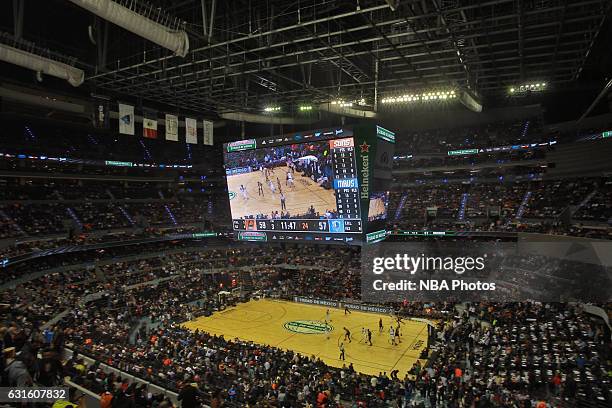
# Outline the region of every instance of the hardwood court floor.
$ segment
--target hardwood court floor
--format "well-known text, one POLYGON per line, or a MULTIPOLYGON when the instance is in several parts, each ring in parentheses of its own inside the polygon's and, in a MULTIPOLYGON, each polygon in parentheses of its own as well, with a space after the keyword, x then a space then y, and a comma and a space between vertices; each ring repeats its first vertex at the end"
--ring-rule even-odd
POLYGON ((405 321, 401 327, 402 332, 401 343, 393 347, 389 341, 389 325, 394 321, 391 316, 354 311, 345 317, 343 310, 330 308, 332 330, 328 339, 324 327, 326 307, 266 299, 250 301, 214 314, 208 317, 201 317, 183 324, 189 329, 203 331, 217 335, 222 335, 227 339, 239 339, 295 351, 308 356, 315 355, 331 366, 341 367, 345 364, 353 363, 354 369, 365 374, 378 375, 380 371, 389 373, 394 369, 398 369, 400 378, 410 369, 427 343, 427 324, 415 321, 405 321), (351 331, 352 343, 345 342, 346 362, 339 360, 339 351, 338 346, 344 335, 343 326, 351 331), (369 328, 372 332, 373 347, 360 342, 362 327, 369 328), (384 332, 379 335, 378 324, 379 317, 383 318, 384 332))
POLYGON ((370 201, 370 205, 368 217, 371 220, 382 217, 385 214, 386 208, 384 200, 381 198, 371 199, 370 201))
POLYGON ((262 214, 268 215, 273 211, 281 212, 281 203, 276 178, 280 180, 283 192, 286 198, 286 210, 291 214, 303 214, 313 205, 316 211, 322 214, 327 210, 336 210, 336 201, 333 189, 324 189, 311 179, 307 177, 303 177, 302 173, 295 171, 294 176, 294 188, 286 186, 286 167, 282 166, 276 168, 274 172, 270 177, 277 191, 273 194, 263 174, 259 171, 229 176, 227 177, 228 191, 236 193, 230 200, 231 209, 233 218, 240 218, 251 215, 262 214), (247 189, 249 200, 244 199, 240 191, 241 184, 247 189), (258 181, 263 183, 264 197, 258 195, 258 181))

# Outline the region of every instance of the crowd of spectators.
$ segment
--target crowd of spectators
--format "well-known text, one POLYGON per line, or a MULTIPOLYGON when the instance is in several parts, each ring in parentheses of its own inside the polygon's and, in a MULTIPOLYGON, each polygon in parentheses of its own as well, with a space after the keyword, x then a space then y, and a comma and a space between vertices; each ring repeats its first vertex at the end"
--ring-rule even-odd
MULTIPOLYGON (((588 318, 578 307, 561 304, 515 303, 458 304, 452 303, 427 304, 411 302, 396 306, 403 315, 437 317, 439 322, 426 364, 418 363, 408 372, 370 376, 355 372, 350 364, 340 368, 331 367, 316 358, 236 339, 232 340, 182 328, 181 323, 201 313, 209 313, 219 307, 216 294, 220 284, 229 285, 235 280, 248 280, 254 293, 284 297, 296 295, 341 299, 359 299, 359 259, 355 249, 308 246, 281 251, 243 246, 236 248, 189 252, 111 263, 92 269, 85 268, 43 276, 2 293, 2 303, 12 305, 5 312, 7 343, 27 352, 30 342, 47 342, 47 348, 63 343, 78 353, 57 370, 73 377, 74 381, 100 394, 108 392, 117 403, 126 397, 139 407, 162 403, 163 396, 150 396, 137 384, 132 385, 103 369, 98 363, 86 364, 79 353, 176 392, 185 398, 192 393, 213 406, 308 406, 331 407, 352 405, 374 407, 402 406, 461 407, 531 407, 540 402, 573 404, 578 398, 609 403, 610 393, 606 361, 609 338, 602 325, 588 318), (41 326, 62 309, 68 314, 46 331, 41 326), (216 273, 203 274, 214 267, 216 273)), ((33 362, 33 372, 41 364, 33 362)))
POLYGON ((147 228, 132 230, 125 230, 99 231, 91 233, 82 233, 73 236, 25 237, 21 239, 17 239, 9 245, 0 249, 0 259, 8 259, 15 258, 26 255, 30 256, 34 256, 48 250, 54 249, 59 251, 62 248, 68 248, 77 249, 85 246, 96 245, 111 245, 121 242, 127 242, 140 239, 160 239, 171 235, 193 233, 201 231, 201 226, 195 225, 183 225, 181 226, 171 226, 160 228, 147 228))
POLYGON ((142 181, 134 183, 123 181, 95 180, 53 179, 14 179, 0 179, 2 187, 0 194, 0 201, 29 201, 42 200, 91 201, 117 199, 115 200, 144 199, 158 199, 162 197, 169 199, 174 198, 176 192, 169 188, 168 183, 157 183, 142 181))
POLYGON ((537 401, 547 401, 551 404, 541 406, 576 406, 576 397, 584 397, 589 406, 604 406, 609 399, 610 387, 607 371, 606 348, 609 343, 602 326, 593 325, 592 321, 576 307, 566 304, 510 303, 492 304, 468 305, 468 309, 443 323, 443 329, 437 333, 440 347, 436 347, 436 357, 426 369, 414 368, 416 389, 410 392, 421 394, 416 398, 428 399, 432 406, 444 406, 451 401, 457 401, 464 406, 491 406, 530 407, 539 406, 537 401))
POLYGON ((43 256, 34 256, 21 262, 10 263, 0 269, 0 283, 4 284, 12 280, 19 279, 33 273, 70 268, 83 264, 96 265, 115 262, 120 259, 131 257, 141 253, 150 253, 163 252, 167 253, 180 252, 192 248, 200 248, 206 244, 202 241, 182 240, 156 240, 150 241, 133 240, 115 242, 108 246, 98 248, 97 246, 89 247, 62 248, 61 250, 53 250, 43 256))
POLYGON ((570 223, 598 222, 605 228, 612 218, 610 183, 606 178, 577 178, 568 180, 530 181, 510 183, 499 182, 495 183, 416 185, 399 190, 391 191, 389 208, 390 222, 404 228, 414 225, 415 229, 431 228, 437 225, 447 225, 456 230, 459 225, 463 229, 501 231, 534 231, 567 234, 581 232, 582 227, 570 223), (569 216, 561 223, 563 213, 569 216))
POLYGON ((169 142, 163 139, 158 140, 150 139, 120 137, 116 135, 86 133, 54 126, 48 126, 18 125, 7 126, 0 135, 1 153, 8 153, 14 155, 22 154, 39 157, 57 157, 67 159, 80 159, 110 161, 131 161, 147 163, 178 164, 196 164, 214 160, 214 152, 209 147, 199 144, 189 145, 185 143, 169 142))
POLYGON ((203 204, 200 200, 188 198, 170 200, 159 198, 136 202, 108 200, 92 202, 84 201, 66 201, 56 200, 51 202, 37 203, 37 201, 0 203, 0 212, 6 217, 2 223, 1 238, 16 237, 26 235, 37 237, 56 234, 67 234, 71 231, 81 232, 153 226, 175 226, 181 224, 202 223, 207 215, 206 210, 207 199, 203 204))
POLYGON ((413 155, 409 158, 398 159, 402 154, 397 154, 398 160, 394 161, 394 168, 399 170, 412 169, 422 169, 426 171, 431 170, 449 168, 471 168, 479 166, 484 168, 488 167, 511 164, 513 165, 539 163, 546 158, 546 155, 550 148, 537 148, 539 149, 519 150, 511 150, 495 152, 480 152, 477 154, 465 154, 448 156, 448 153, 413 155))
POLYGON ((398 150, 404 150, 411 153, 420 153, 441 152, 445 153, 449 150, 499 146, 518 144, 527 141, 534 143, 539 141, 541 130, 541 121, 535 117, 530 119, 508 122, 502 121, 490 123, 475 127, 459 127, 451 129, 446 128, 417 131, 402 135, 398 142, 398 150))

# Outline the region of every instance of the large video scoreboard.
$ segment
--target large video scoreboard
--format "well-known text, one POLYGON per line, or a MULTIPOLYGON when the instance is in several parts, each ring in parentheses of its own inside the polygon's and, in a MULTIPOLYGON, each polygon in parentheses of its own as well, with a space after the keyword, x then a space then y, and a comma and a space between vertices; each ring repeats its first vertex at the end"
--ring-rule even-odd
POLYGON ((386 207, 388 203, 388 192, 380 188, 388 189, 391 179, 391 162, 393 155, 394 133, 375 125, 367 125, 352 129, 342 128, 324 129, 259 139, 250 139, 224 144, 225 167, 233 226, 237 239, 253 241, 321 241, 359 244, 364 241, 364 233, 370 232, 370 226, 383 225, 386 218, 386 207))

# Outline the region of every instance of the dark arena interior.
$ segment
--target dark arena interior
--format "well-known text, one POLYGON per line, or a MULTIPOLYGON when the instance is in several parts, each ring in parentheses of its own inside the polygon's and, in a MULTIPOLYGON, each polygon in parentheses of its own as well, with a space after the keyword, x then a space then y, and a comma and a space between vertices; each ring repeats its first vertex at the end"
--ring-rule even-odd
POLYGON ((610 408, 612 397, 612 0, 3 0, 0 5, 0 367, 0 407, 193 408, 197 407, 610 408))

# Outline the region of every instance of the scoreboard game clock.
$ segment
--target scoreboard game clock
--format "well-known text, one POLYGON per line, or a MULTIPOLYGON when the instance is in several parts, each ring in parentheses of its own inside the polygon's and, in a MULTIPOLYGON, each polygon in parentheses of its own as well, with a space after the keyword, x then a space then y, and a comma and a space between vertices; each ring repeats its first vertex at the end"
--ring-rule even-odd
POLYGON ((367 234, 385 223, 395 138, 394 133, 379 126, 369 124, 352 128, 321 129, 268 138, 243 140, 224 144, 224 161, 233 228, 239 240, 260 241, 324 241, 331 243, 359 244, 366 242, 367 234))

